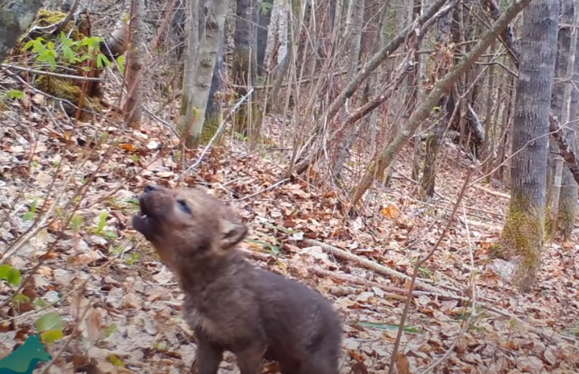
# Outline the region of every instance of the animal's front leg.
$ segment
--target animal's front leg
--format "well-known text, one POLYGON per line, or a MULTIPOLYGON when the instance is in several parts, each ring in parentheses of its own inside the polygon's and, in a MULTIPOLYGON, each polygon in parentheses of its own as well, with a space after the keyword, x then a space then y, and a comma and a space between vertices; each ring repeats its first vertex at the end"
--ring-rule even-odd
POLYGON ((254 344, 241 351, 236 352, 237 361, 241 374, 257 374, 261 373, 262 366, 263 362, 263 358, 265 351, 265 345, 258 344, 254 344))
POLYGON ((217 374, 218 369, 219 365, 222 360, 223 350, 202 339, 198 339, 198 347, 196 359, 193 365, 192 370, 192 374, 217 374))

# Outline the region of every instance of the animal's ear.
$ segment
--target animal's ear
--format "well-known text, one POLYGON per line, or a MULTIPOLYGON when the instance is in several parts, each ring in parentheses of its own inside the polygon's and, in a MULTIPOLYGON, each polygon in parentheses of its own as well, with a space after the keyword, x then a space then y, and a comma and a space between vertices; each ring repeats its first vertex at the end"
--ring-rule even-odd
POLYGON ((247 234, 248 230, 244 224, 240 223, 232 222, 226 219, 221 219, 221 243, 220 247, 223 249, 229 249, 231 248, 244 239, 247 234))

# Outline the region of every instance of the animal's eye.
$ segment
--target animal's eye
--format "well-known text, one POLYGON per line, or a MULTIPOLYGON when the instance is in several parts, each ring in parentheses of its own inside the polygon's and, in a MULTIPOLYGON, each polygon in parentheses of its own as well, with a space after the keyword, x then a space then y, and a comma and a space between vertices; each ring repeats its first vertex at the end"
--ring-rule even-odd
POLYGON ((192 213, 192 212, 186 201, 181 199, 176 201, 180 209, 184 212, 191 215, 192 213))

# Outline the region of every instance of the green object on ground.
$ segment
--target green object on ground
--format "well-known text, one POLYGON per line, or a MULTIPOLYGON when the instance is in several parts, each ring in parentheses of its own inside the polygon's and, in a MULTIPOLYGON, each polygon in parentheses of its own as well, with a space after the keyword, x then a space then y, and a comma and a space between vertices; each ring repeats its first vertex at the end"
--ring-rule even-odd
POLYGON ((15 349, 11 354, 4 358, 0 359, 0 374, 32 374, 34 370, 39 362, 48 361, 52 358, 41 341, 39 335, 35 334, 28 337, 24 344, 15 349))

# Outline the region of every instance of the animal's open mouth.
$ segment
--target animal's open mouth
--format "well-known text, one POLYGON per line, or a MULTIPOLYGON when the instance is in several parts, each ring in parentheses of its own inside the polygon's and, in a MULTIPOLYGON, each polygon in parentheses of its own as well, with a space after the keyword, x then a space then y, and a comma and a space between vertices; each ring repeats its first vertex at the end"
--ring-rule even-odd
POLYGON ((138 214, 140 219, 148 219, 151 217, 151 213, 149 208, 143 196, 142 195, 139 199, 139 205, 140 209, 138 214))
POLYGON ((151 212, 147 204, 141 195, 141 197, 139 202, 140 208, 139 212, 133 217, 133 225, 135 229, 143 234, 144 234, 148 239, 155 230, 156 226, 154 223, 154 216, 151 212))

